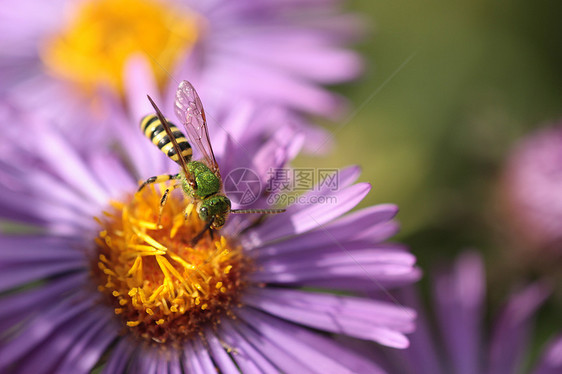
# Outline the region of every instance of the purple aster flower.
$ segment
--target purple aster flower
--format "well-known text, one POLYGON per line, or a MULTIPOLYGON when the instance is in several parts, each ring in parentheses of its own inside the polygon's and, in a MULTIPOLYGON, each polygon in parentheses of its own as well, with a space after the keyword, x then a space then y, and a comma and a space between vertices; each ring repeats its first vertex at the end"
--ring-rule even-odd
POLYGON ((501 190, 501 199, 503 203, 506 221, 511 229, 509 236, 515 238, 514 242, 523 249, 541 250, 545 253, 561 255, 562 249, 562 125, 540 130, 522 140, 514 149, 505 167, 501 190))
MULTIPOLYGON (((213 236, 205 235, 194 246, 190 241, 204 226, 191 202, 180 193, 172 193, 160 214, 161 189, 149 187, 136 194, 138 181, 157 174, 178 172, 178 167, 158 151, 119 111, 114 112, 111 123, 85 127, 79 136, 69 137, 58 127, 45 125, 29 115, 5 108, 0 114, 27 126, 6 128, 1 135, 6 146, 0 153, 0 204, 3 217, 32 225, 36 231, 17 236, 3 234, 0 238, 0 371, 81 373, 101 366, 106 373, 133 372, 181 373, 238 372, 384 372, 378 365, 333 340, 329 334, 339 334, 403 349, 409 345, 405 334, 413 330, 414 311, 394 302, 360 297, 361 291, 380 290, 412 283, 419 275, 414 266, 415 258, 401 245, 384 242, 397 231, 395 205, 379 205, 348 213, 370 190, 369 184, 355 183, 360 171, 353 167, 331 175, 339 182, 337 191, 322 185, 302 195, 308 202, 289 206, 286 212, 260 220, 252 215, 231 216, 225 227, 213 236), (327 204, 313 203, 328 195, 336 199, 327 204)), ((215 151, 224 180, 238 167, 253 171, 262 185, 272 178, 269 171, 283 167, 296 155, 304 138, 283 125, 267 141, 255 136, 226 137, 215 151)), ((263 117, 247 115, 245 124, 250 135, 263 117)), ((246 208, 266 207, 266 196, 261 196, 246 208)), ((224 121, 240 121, 240 117, 233 114, 224 121)))
MULTIPOLYGON (((418 307, 418 322, 416 332, 410 336, 411 345, 408 349, 394 352, 385 351, 387 366, 392 373, 438 374, 443 373, 468 374, 481 373, 498 374, 521 373, 522 366, 529 343, 533 317, 550 292, 546 284, 536 283, 528 286, 511 297, 495 321, 490 336, 485 336, 484 331, 485 270, 481 257, 475 252, 466 252, 459 257, 451 268, 436 274, 433 284, 433 317, 424 313, 418 296, 413 289, 403 290, 403 299, 418 307)), ((559 336, 545 351, 541 360, 532 372, 538 374, 562 372, 562 362, 560 358, 562 340, 559 336)))
POLYGON ((210 114, 221 115, 215 111, 223 100, 236 103, 251 100, 320 116, 333 117, 342 113, 344 99, 327 91, 321 86, 348 81, 356 77, 362 68, 359 56, 345 47, 358 33, 358 19, 340 10, 341 1, 314 1, 302 0, 257 2, 249 1, 159 0, 110 0, 70 1, 8 0, 0 11, 0 48, 3 52, 0 73, 2 92, 28 110, 40 111, 51 117, 70 116, 68 123, 78 123, 88 109, 98 115, 100 111, 98 97, 92 93, 101 85, 122 93, 125 87, 123 79, 131 57, 138 56, 149 66, 149 71, 163 91, 173 95, 181 77, 189 79, 197 86, 210 114))

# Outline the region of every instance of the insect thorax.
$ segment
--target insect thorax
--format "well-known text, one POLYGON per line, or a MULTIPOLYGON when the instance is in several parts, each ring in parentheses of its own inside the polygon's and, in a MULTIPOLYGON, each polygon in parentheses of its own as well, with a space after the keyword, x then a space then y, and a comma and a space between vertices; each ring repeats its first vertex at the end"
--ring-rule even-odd
POLYGON ((187 164, 187 168, 191 178, 186 178, 186 176, 182 174, 182 187, 186 194, 195 199, 202 199, 218 193, 221 185, 220 180, 203 162, 193 161, 187 164), (191 185, 190 180, 195 180, 196 188, 191 185))

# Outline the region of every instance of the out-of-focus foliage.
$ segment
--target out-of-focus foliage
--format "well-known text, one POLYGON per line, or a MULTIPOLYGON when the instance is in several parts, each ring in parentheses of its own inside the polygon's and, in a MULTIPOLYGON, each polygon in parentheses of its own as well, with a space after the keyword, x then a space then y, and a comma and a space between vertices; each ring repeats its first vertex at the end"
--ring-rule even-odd
MULTIPOLYGON (((361 81, 340 88, 340 92, 351 100, 355 114, 335 126, 335 148, 327 158, 301 157, 298 164, 326 167, 359 164, 364 168, 362 179, 373 184, 373 190, 363 204, 393 202, 400 206, 399 218, 403 226, 399 239, 409 243, 425 271, 445 259, 450 259, 458 250, 468 247, 478 248, 487 256, 490 273, 490 299, 502 294, 517 281, 533 274, 511 257, 508 241, 500 236, 501 223, 495 200, 496 186, 506 154, 517 139, 535 128, 551 124, 562 117, 562 57, 560 26, 562 3, 542 0, 537 2, 484 0, 453 2, 443 0, 417 1, 408 0, 386 1, 356 0, 350 2, 350 8, 363 14, 373 27, 358 48, 365 54, 367 70, 361 81)), ((550 303, 538 328, 547 334, 562 326, 555 303, 550 303)), ((502 301, 494 300, 491 305, 497 305, 502 301)))
POLYGON ((562 3, 548 2, 466 1, 462 2, 430 1, 357 1, 350 1, 350 8, 363 14, 373 27, 358 48, 365 54, 367 70, 363 78, 357 82, 340 88, 340 92, 351 100, 355 113, 334 126, 336 140, 334 152, 326 158, 301 157, 299 165, 343 166, 356 162, 364 168, 363 178, 375 186, 365 205, 381 202, 395 202, 401 207, 402 237, 412 241, 418 253, 427 246, 435 250, 451 250, 465 245, 487 246, 493 205, 490 199, 505 154, 516 139, 535 127, 553 122, 562 116, 562 51, 560 47, 559 18, 562 14, 562 3))

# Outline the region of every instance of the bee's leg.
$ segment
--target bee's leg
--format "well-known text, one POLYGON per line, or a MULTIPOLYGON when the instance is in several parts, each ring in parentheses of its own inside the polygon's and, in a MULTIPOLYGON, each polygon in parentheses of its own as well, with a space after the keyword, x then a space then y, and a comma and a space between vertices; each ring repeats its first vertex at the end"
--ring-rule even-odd
POLYGON ((166 188, 160 202, 159 212, 157 225, 160 226, 163 210, 168 198, 170 192, 175 189, 182 185, 178 183, 176 184, 175 184, 170 187, 166 188))
POLYGON ((214 217, 210 219, 202 230, 192 239, 191 244, 192 247, 196 245, 198 241, 202 238, 206 231, 208 230, 212 231, 211 227, 214 220, 214 217))
POLYGON ((214 240, 214 235, 215 229, 214 231, 211 227, 209 230, 210 237, 213 242, 214 240))
POLYGON ((177 174, 167 174, 156 176, 151 177, 144 181, 139 187, 137 191, 138 192, 140 192, 146 185, 150 184, 159 183, 163 183, 169 181, 169 180, 180 179, 180 175, 179 173, 177 174))

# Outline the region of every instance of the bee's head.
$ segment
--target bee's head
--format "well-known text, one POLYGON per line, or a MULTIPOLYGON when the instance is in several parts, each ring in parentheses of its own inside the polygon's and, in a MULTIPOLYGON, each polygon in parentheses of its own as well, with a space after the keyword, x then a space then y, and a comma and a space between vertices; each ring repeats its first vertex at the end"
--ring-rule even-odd
POLYGON ((209 222, 213 218, 212 228, 215 229, 221 228, 225 224, 227 215, 230 211, 231 205, 230 200, 226 196, 220 195, 214 195, 202 201, 198 212, 200 219, 205 222, 209 222))

